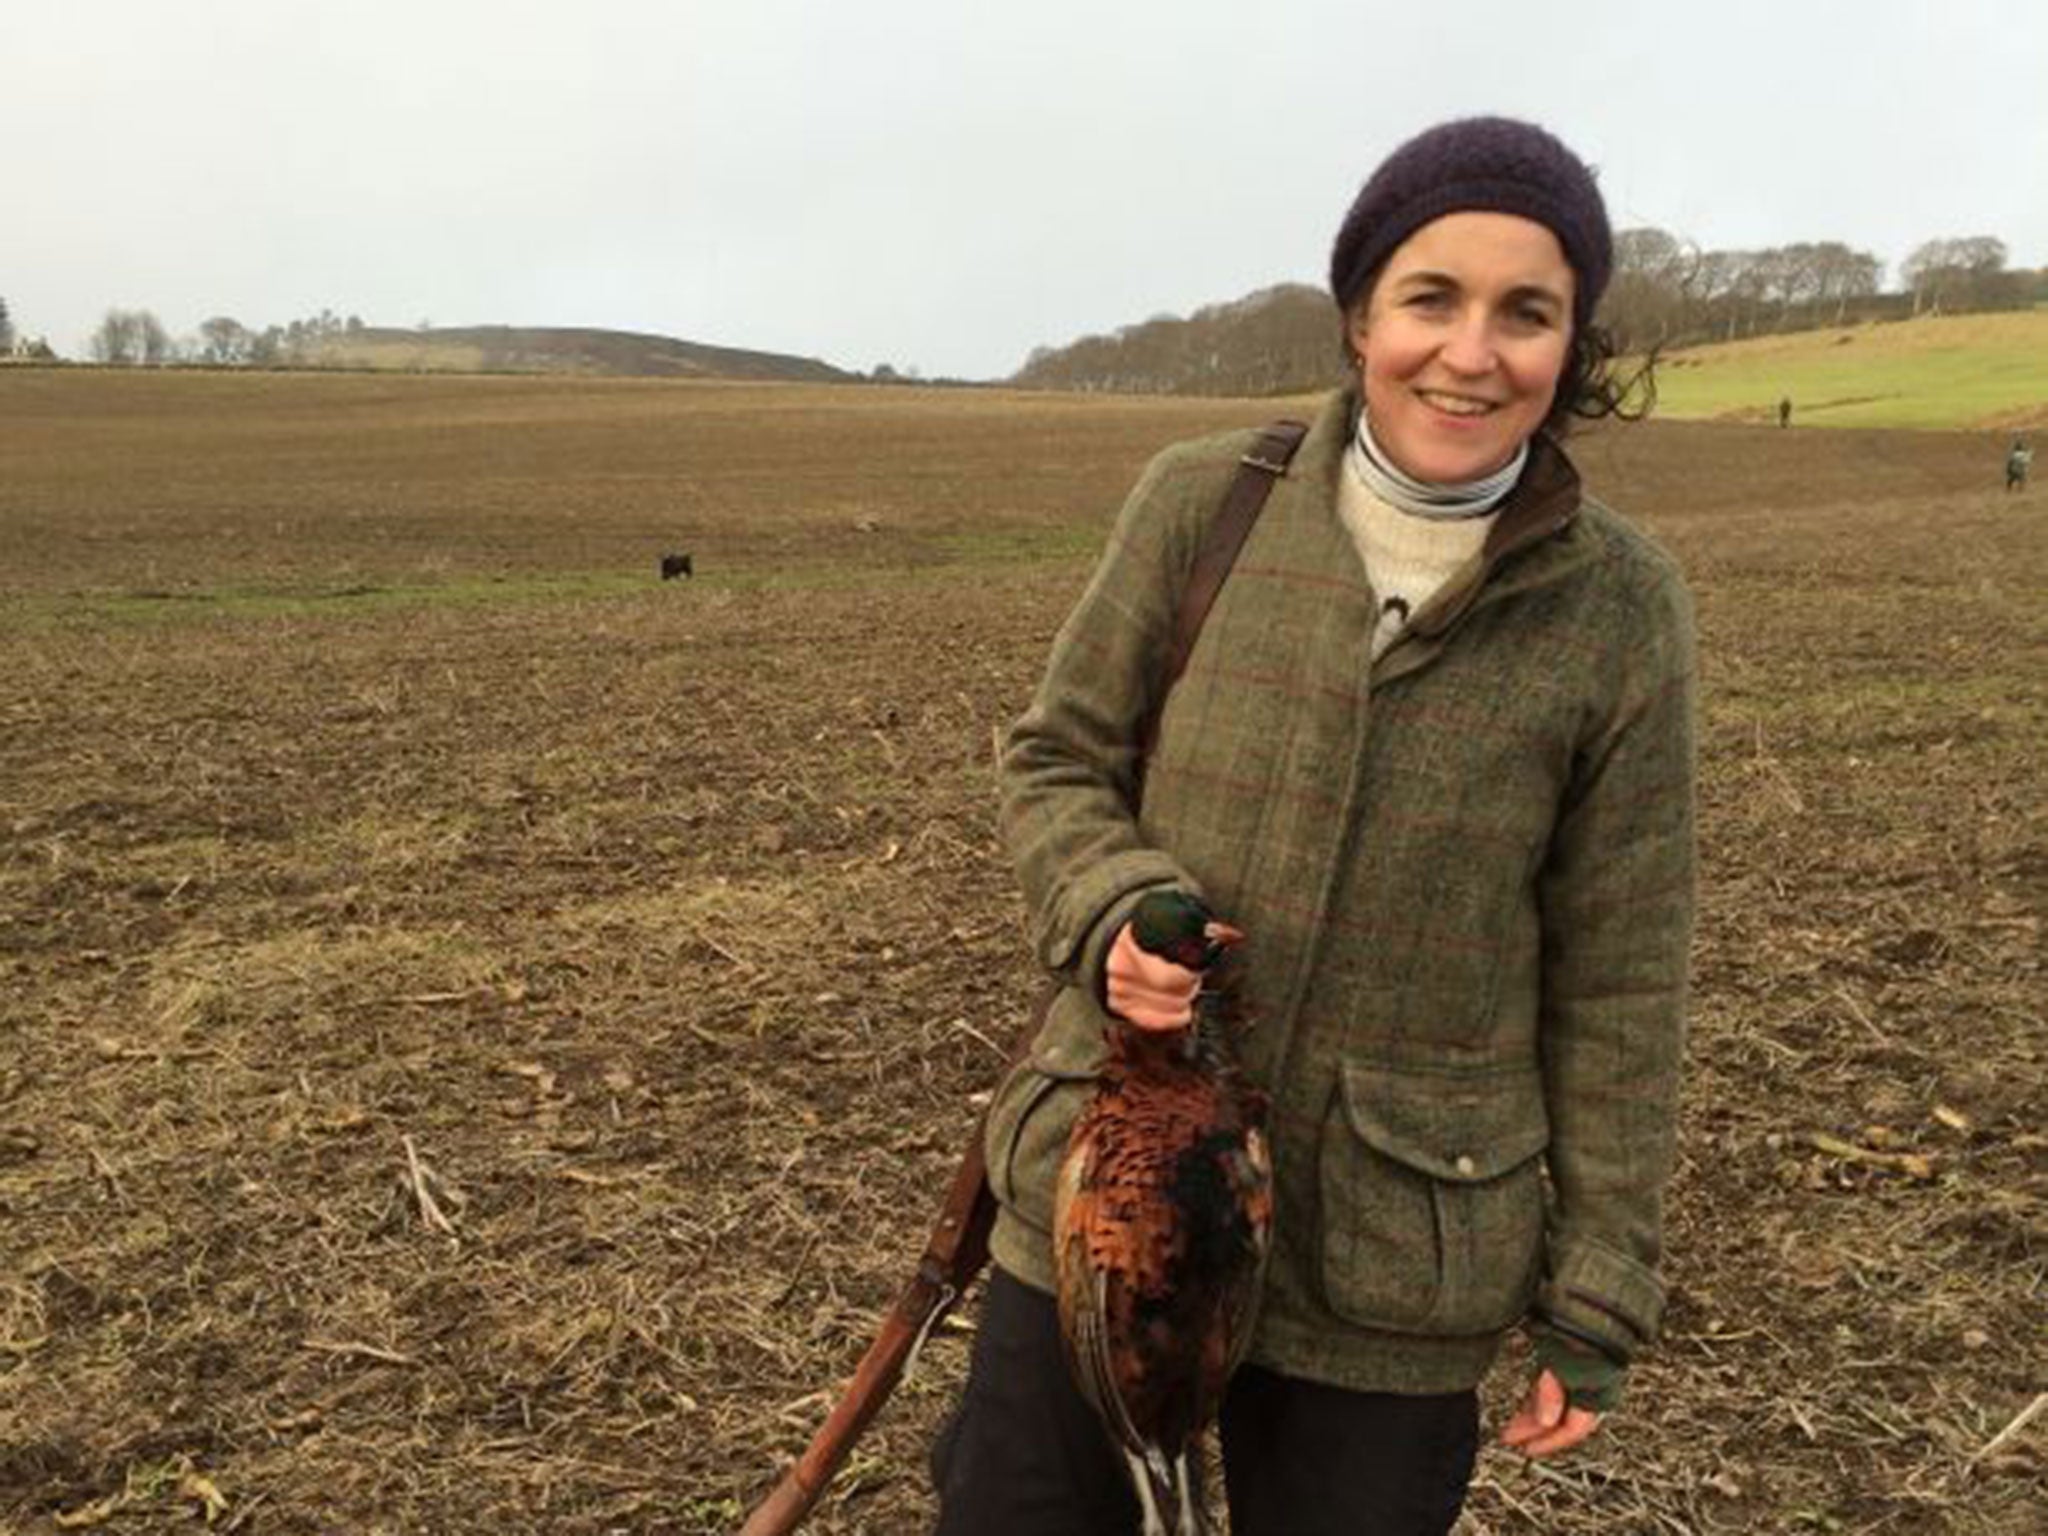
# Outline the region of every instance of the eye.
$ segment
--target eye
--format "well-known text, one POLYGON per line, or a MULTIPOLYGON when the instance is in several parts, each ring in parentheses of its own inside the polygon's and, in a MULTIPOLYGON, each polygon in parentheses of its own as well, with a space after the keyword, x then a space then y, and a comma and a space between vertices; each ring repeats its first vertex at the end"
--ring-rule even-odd
POLYGON ((1434 312, 1446 310, 1451 307, 1452 297, 1446 289, 1425 289, 1412 294, 1406 301, 1408 307, 1434 312))

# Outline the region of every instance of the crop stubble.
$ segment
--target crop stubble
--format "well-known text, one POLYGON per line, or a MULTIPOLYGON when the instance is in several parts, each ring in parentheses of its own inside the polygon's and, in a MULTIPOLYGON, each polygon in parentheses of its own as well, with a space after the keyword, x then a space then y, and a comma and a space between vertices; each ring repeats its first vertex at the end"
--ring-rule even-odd
MULTIPOLYGON (((215 1508, 217 1526, 260 1531, 720 1531, 811 1430, 921 1241, 931 1203, 1033 988, 1011 877, 991 835, 990 734, 1018 710, 1110 512, 1150 448, 1195 429, 1264 420, 1270 404, 513 380, 108 376, 0 373, 0 833, 0 1532, 155 1530, 215 1508), (700 577, 662 586, 655 556, 691 548, 700 577)), ((2042 934, 2048 501, 2002 497, 1989 436, 1648 426, 1586 439, 1588 479, 1682 556, 1699 597, 1707 684, 1696 1028, 1671 1226, 1669 1337, 1591 1454, 1540 1473, 1489 1452, 1468 1531, 2023 1531, 2048 1489, 2039 1427, 1978 1454, 2043 1388, 2042 934)), ((936 1340, 816 1524, 820 1531, 915 1531, 926 1517, 922 1454, 965 1356, 952 1333, 936 1340)))

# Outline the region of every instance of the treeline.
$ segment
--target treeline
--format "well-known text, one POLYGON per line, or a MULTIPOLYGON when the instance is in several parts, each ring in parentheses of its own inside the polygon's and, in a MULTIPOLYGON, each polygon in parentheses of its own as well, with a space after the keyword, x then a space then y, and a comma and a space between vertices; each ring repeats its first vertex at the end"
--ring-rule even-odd
MULTIPOLYGON (((1940 313, 2023 308, 2048 301, 2048 270, 2008 269, 2006 245, 1989 236, 1932 240, 1921 245, 1900 265, 1898 289, 1886 291, 1882 261, 1839 242, 1798 243, 1758 250, 1703 250, 1659 228, 1634 228, 1617 234, 1615 270, 1598 316, 1624 352, 1638 353, 1779 332, 1940 313)), ((1020 387, 1112 392, 1253 395, 1299 392, 1327 387, 1343 368, 1338 318, 1326 291, 1291 283, 1197 311, 1184 319, 1165 315, 1057 348, 1039 347, 1009 382, 1020 387)))
MULTIPOLYGON (((322 345, 336 338, 363 332, 365 323, 356 315, 343 319, 324 309, 316 316, 254 329, 227 315, 204 320, 195 335, 174 338, 151 309, 108 309, 86 343, 89 360, 116 366, 159 366, 186 364, 222 366, 295 366, 313 361, 322 345)), ((43 337, 28 337, 17 330, 5 299, 0 297, 0 358, 18 361, 57 361, 59 356, 43 337)))
POLYGON ((2048 299, 2048 271, 2008 270, 2005 243, 1989 235, 1924 242, 1900 265, 1898 289, 1886 292, 1882 261, 1838 242, 1798 243, 1756 250, 1702 250, 1658 228, 1635 228, 1617 234, 1614 274, 1599 317, 1624 351, 1637 352, 1818 327, 1931 314, 2025 308, 2048 299))
POLYGON ((1324 387, 1340 374, 1343 354, 1332 301, 1321 289, 1287 283, 1199 310, 1185 319, 1162 315, 1107 335, 1090 336, 1062 348, 1038 347, 1010 382, 1021 387, 1105 392, 1261 395, 1324 387))
POLYGON ((594 328, 486 326, 436 328, 424 321, 411 330, 372 326, 353 314, 344 318, 325 308, 312 317, 256 328, 224 315, 207 319, 191 337, 172 338, 151 310, 109 310, 88 341, 89 360, 104 366, 293 369, 371 369, 585 374, 594 376, 715 377, 844 382, 856 377, 819 360, 694 343, 666 336, 594 328))
POLYGON ((359 316, 344 319, 325 309, 313 317, 253 329, 226 315, 203 320, 196 336, 172 339, 152 311, 110 309, 88 341, 88 352, 94 362, 117 366, 157 366, 180 363, 220 366, 288 367, 310 362, 323 344, 339 337, 360 333, 365 327, 359 316))

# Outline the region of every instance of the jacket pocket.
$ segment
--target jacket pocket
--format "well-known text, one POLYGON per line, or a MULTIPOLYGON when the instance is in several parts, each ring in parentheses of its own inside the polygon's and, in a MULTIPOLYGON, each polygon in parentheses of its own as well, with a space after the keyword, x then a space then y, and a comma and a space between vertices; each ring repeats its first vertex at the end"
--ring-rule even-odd
POLYGON ((1073 1125, 1093 1091, 1106 1053, 1106 1015, 1080 990, 1068 987, 1058 995, 1028 1057, 1006 1074, 992 1100, 984 1134, 984 1151, 990 1188, 997 1200, 1028 1224, 1048 1234, 1052 1229, 1055 1180, 1073 1125))
POLYGON ((1545 1201, 1539 1155, 1550 1139, 1537 1070, 1480 1076, 1400 1070, 1347 1061, 1320 1145, 1321 1267, 1327 1302, 1336 1315, 1356 1324, 1386 1331, 1446 1335, 1482 1334, 1506 1327, 1526 1311, 1541 1269, 1545 1201))

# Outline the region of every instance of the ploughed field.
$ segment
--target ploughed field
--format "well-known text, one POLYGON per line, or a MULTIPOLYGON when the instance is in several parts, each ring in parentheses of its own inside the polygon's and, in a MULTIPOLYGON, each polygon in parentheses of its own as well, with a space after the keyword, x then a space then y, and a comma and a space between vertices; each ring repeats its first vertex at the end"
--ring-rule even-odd
MULTIPOLYGON (((992 836, 991 737, 1020 707, 1117 502, 1151 450, 1180 435, 1268 418, 1272 403, 496 379, 101 375, 0 371, 0 1534, 213 1528, 257 1532, 723 1532, 808 1437, 921 1246, 936 1197, 1035 987, 1012 879, 992 836), (688 550, 695 580, 659 583, 658 556, 688 550)), ((2048 1497, 2048 1421, 2000 1436, 2048 1384, 2041 1329, 2048 1221, 2042 913, 2048 849, 2048 488, 2002 495, 2000 437, 1652 424, 1582 440, 1589 481, 1681 555, 1699 596, 1705 675, 1702 906, 1693 1046, 1670 1228, 1668 1337, 1590 1453, 1543 1469, 1485 1454, 1466 1532, 2032 1532, 2048 1497)), ((818 1531, 916 1532, 929 1516, 922 1457, 966 1355, 959 1327, 938 1334, 815 1521, 818 1531)))

